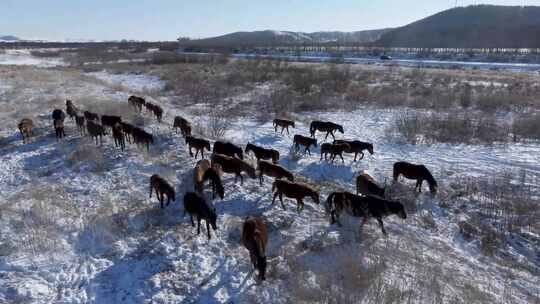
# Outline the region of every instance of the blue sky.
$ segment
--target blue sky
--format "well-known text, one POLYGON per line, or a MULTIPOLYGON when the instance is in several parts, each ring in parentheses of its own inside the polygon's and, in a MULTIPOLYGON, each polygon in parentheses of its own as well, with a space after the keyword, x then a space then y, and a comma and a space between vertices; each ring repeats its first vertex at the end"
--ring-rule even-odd
MULTIPOLYGON (((269 29, 299 31, 341 30, 348 31, 400 26, 449 8, 454 6, 455 0, 277 0, 268 1, 226 0, 199 0, 195 1, 175 0, 0 0, 0 36, 9 34, 29 39, 42 39, 59 40, 68 38, 109 40, 116 39, 173 40, 180 36, 199 37, 208 37, 241 30, 247 31, 269 29)), ((458 0, 459 5, 479 4, 522 5, 540 5, 540 0, 488 0, 482 1, 458 0)))

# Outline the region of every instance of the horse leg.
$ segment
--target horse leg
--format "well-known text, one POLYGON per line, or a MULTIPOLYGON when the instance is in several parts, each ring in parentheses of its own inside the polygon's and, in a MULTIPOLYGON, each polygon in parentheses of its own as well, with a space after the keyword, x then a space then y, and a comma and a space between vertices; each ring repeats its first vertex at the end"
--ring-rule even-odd
POLYGON ((153 197, 152 196, 152 194, 153 190, 152 192, 153 188, 151 183, 150 185, 150 193, 149 198, 153 197))
POLYGON ((378 221, 381 228, 382 233, 386 236, 387 236, 387 234, 385 230, 383 222, 381 218, 377 218, 377 222, 378 221))
POLYGON ((334 131, 331 131, 330 134, 331 134, 334 141, 335 141, 334 131))
POLYGON ((279 191, 276 191, 274 194, 272 201, 272 206, 275 202, 275 200, 278 195, 279 195, 279 191))
POLYGON ((289 135, 290 135, 289 131, 289 127, 287 126, 286 128, 288 136, 289 135))
POLYGON ((190 218, 192 225, 192 227, 195 227, 195 224, 193 220, 193 216, 194 215, 190 214, 190 218))
POLYGON ((195 158, 196 160, 199 153, 200 150, 196 148, 196 151, 195 158))
POLYGON ((167 202, 166 206, 169 206, 170 202, 170 198, 168 194, 167 195, 167 202))
POLYGON ((329 134, 331 133, 329 132, 327 132, 325 137, 325 141, 327 139, 329 134))
POLYGON ((239 174, 241 181, 241 185, 243 185, 243 177, 241 173, 239 173, 239 174))
POLYGON ((210 221, 206 220, 206 224, 208 239, 209 240, 211 239, 210 228, 209 222, 210 221))
POLYGON ((192 158, 193 157, 192 148, 190 144, 188 148, 189 152, 189 154, 192 158))
POLYGON ((201 220, 200 216, 197 217, 198 224, 198 228, 197 232, 198 236, 200 234, 201 220))
POLYGON ((283 193, 281 192, 279 192, 279 198, 283 209, 286 210, 283 199, 283 193))
POLYGON ((340 158, 341 158, 343 163, 344 163, 344 159, 342 154, 339 154, 340 158))
POLYGON ((260 186, 262 186, 263 182, 263 175, 261 170, 259 174, 260 186))
POLYGON ((160 206, 162 210, 164 207, 163 203, 164 201, 164 194, 162 191, 159 196, 160 206))
POLYGON ((416 184, 415 190, 418 189, 418 192, 420 193, 422 192, 422 188, 421 190, 422 186, 423 180, 419 179, 416 184))

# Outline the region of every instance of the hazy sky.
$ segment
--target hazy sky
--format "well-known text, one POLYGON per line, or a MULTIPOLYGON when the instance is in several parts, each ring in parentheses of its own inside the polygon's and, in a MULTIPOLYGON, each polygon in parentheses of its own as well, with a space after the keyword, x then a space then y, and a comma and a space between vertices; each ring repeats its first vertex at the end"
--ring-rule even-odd
MULTIPOLYGON (((454 6, 455 0, 276 0, 269 1, 243 0, 50 0, 0 0, 0 36, 9 34, 29 39, 44 39, 57 40, 69 38, 74 39, 105 39, 173 40, 180 36, 187 36, 195 38, 213 36, 235 31, 245 31, 269 29, 299 31, 341 30, 348 31, 400 26, 449 8, 454 6)), ((540 5, 540 0, 488 0, 482 1, 458 0, 459 5, 479 4, 522 5, 540 5)))

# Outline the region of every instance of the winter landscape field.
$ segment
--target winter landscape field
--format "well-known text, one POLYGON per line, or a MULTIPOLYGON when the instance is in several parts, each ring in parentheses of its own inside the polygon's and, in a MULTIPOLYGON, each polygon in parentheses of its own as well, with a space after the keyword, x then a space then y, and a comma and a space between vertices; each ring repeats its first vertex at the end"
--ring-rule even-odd
MULTIPOLYGON (((22 51, 0 53, 0 303, 540 303, 540 76, 536 71, 399 67, 392 65, 325 63, 301 63, 278 60, 229 58, 225 55, 192 56, 150 52, 144 61, 132 61, 133 57, 97 60, 86 52, 65 52, 56 50, 22 51), (244 175, 244 184, 234 182, 234 175, 224 174, 225 198, 213 200, 208 188, 203 195, 217 209, 217 229, 208 241, 205 226, 199 236, 184 213, 183 194, 193 190, 193 169, 197 161, 189 155, 183 136, 172 129, 174 116, 181 116, 192 122, 193 134, 213 141, 229 141, 244 148, 248 142, 280 151, 280 164, 293 172, 295 179, 313 186, 320 194, 320 205, 307 198, 304 211, 297 213, 295 200, 285 199, 286 211, 272 201, 272 179, 266 176, 263 184, 244 175), (333 191, 356 191, 355 176, 366 171, 385 187, 387 197, 402 202, 408 215, 405 220, 393 215, 384 219, 387 235, 383 235, 375 219, 360 228, 361 219, 342 215, 343 227, 330 223, 325 198, 333 191), (51 115, 53 109, 64 109, 68 98, 81 110, 117 116, 153 134, 154 142, 148 149, 127 143, 125 152, 116 147, 110 133, 99 146, 89 136, 81 136, 73 119, 65 118, 65 138, 55 138, 51 115), (319 145, 308 155, 292 150, 293 134, 309 135, 309 125, 312 120, 325 120, 343 124, 344 134, 336 133, 336 138, 373 142, 375 152, 354 163, 352 154, 345 154, 345 162, 320 160, 320 144, 331 141, 318 132, 319 145), (247 215, 263 217, 270 233, 267 247, 268 267, 265 281, 258 280, 249 259, 249 253, 241 244, 241 226, 247 215), (422 193, 415 192, 413 180, 392 181, 392 167, 399 160, 426 165, 439 184, 437 195, 431 194, 425 184, 422 193), (149 177, 157 173, 174 185, 177 199, 162 210, 155 196, 149 199, 149 177), (144 110, 140 113, 127 103, 129 95, 141 96, 165 109, 162 123, 144 110), (24 144, 17 126, 23 117, 34 120, 34 135, 24 144), (274 132, 273 118, 287 118, 297 122, 290 134, 274 132)), ((245 159, 256 168, 254 156, 246 153, 245 159)))

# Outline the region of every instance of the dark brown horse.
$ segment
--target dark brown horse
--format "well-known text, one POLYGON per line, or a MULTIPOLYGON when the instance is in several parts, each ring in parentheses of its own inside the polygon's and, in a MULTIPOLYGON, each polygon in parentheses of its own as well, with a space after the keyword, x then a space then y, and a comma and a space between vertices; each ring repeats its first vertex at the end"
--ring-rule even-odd
POLYGON ((84 113, 83 113, 86 120, 89 121, 93 120, 98 121, 99 119, 99 115, 95 113, 88 111, 84 111, 84 113))
POLYGON ((295 146, 295 151, 298 152, 301 146, 305 147, 304 148, 304 155, 307 151, 311 156, 310 147, 312 146, 317 147, 317 140, 313 138, 307 137, 298 134, 294 136, 293 140, 294 148, 295 146))
POLYGON ((266 161, 262 160, 258 162, 258 167, 260 184, 262 187, 263 179, 263 175, 264 175, 278 179, 287 178, 290 182, 294 181, 294 177, 292 173, 283 167, 282 166, 266 161))
POLYGON ((135 108, 139 112, 143 111, 142 110, 143 105, 144 106, 146 102, 144 98, 131 95, 128 99, 129 104, 135 108))
POLYGON ((356 194, 371 195, 378 196, 384 199, 385 195, 385 187, 382 187, 377 184, 374 178, 367 173, 363 172, 357 176, 356 181, 356 194))
POLYGON ((428 169, 423 165, 419 165, 403 162, 396 162, 393 167, 393 178, 395 183, 398 179, 401 174, 408 179, 413 179, 417 181, 415 188, 415 191, 417 188, 420 193, 424 179, 428 182, 431 194, 436 194, 438 186, 437 183, 428 169))
POLYGON ((212 156, 212 167, 216 164, 220 164, 224 173, 235 174, 235 183, 237 182, 237 178, 240 177, 242 186, 243 184, 243 177, 241 173, 244 172, 251 178, 256 178, 255 169, 251 165, 244 161, 240 159, 235 158, 220 154, 215 154, 215 152, 212 156))
POLYGON ((311 137, 315 137, 316 133, 316 131, 326 132, 325 140, 326 138, 327 140, 329 134, 333 136, 331 137, 335 140, 334 132, 337 130, 343 134, 344 130, 342 126, 338 124, 332 123, 334 122, 317 121, 313 121, 310 125, 310 131, 311 137))
POLYGON ((122 120, 120 116, 102 115, 101 118, 101 122, 103 126, 109 127, 111 128, 117 124, 119 124, 123 121, 122 120))
POLYGON ((400 202, 387 200, 372 196, 360 196, 347 192, 334 192, 329 195, 327 199, 326 206, 327 210, 329 210, 331 215, 331 224, 336 222, 341 226, 339 219, 340 214, 344 211, 351 216, 356 217, 363 217, 362 226, 371 218, 375 218, 378 222, 384 235, 387 234, 384 228, 383 218, 394 214, 405 220, 407 217, 404 207, 400 202))
POLYGON ((340 159, 341 157, 343 164, 344 162, 343 154, 346 149, 350 149, 348 144, 337 144, 323 143, 320 150, 321 154, 320 160, 322 161, 324 154, 324 159, 327 160, 327 155, 330 154, 330 158, 332 162, 335 160, 336 156, 340 156, 340 159))
POLYGON ((57 140, 61 139, 66 136, 65 135, 64 124, 64 120, 62 119, 55 119, 53 122, 54 127, 55 131, 56 138, 57 140))
POLYGON ((163 210, 164 206, 163 207, 164 200, 164 196, 167 196, 167 207, 172 199, 173 203, 175 200, 175 190, 167 181, 157 174, 155 174, 150 177, 150 199, 152 196, 152 192, 155 191, 161 207, 163 210))
POLYGON ((217 218, 216 209, 210 207, 202 197, 193 192, 187 192, 184 197, 184 215, 189 212, 191 222, 193 227, 195 227, 195 224, 193 220, 193 216, 196 216, 198 221, 197 232, 198 236, 200 233, 201 221, 203 218, 206 222, 206 224, 208 239, 209 240, 211 239, 210 230, 210 224, 215 232, 217 229, 217 223, 216 225, 217 218))
POLYGON ((78 113, 75 117, 75 121, 79 131, 82 137, 83 136, 85 135, 85 117, 83 116, 79 116, 78 113))
POLYGON ((197 162, 194 171, 194 183, 196 192, 202 195, 204 187, 204 183, 208 180, 210 181, 210 185, 212 189, 213 197, 214 198, 216 197, 216 193, 222 200, 224 197, 224 188, 221 180, 222 170, 221 165, 217 164, 211 165, 210 161, 204 159, 197 162))
POLYGON ((279 196, 282 207, 285 211, 285 206, 283 202, 283 195, 292 199, 296 199, 297 203, 297 211, 299 212, 304 209, 303 199, 310 196, 315 203, 319 204, 319 193, 309 186, 305 184, 286 181, 287 180, 276 179, 273 184, 272 188, 272 192, 274 192, 272 203, 273 205, 275 203, 275 199, 279 196))
POLYGON ((154 143, 153 135, 140 128, 136 127, 133 127, 132 134, 134 141, 134 143, 138 145, 138 146, 142 145, 146 146, 148 152, 149 150, 149 146, 154 143))
POLYGON ((115 143, 115 145, 116 147, 120 147, 123 152, 125 148, 125 140, 124 133, 122 129, 122 125, 118 123, 112 127, 112 133, 115 143))
POLYGON ((237 157, 242 160, 243 160, 243 152, 241 148, 231 143, 227 142, 216 141, 213 146, 213 151, 211 151, 215 154, 219 154, 226 155, 232 157, 237 157))
POLYGON ((245 149, 245 153, 253 152, 258 162, 262 159, 267 160, 271 159, 274 164, 277 164, 278 160, 279 160, 280 156, 279 152, 277 150, 264 148, 250 143, 248 142, 245 149))
POLYGON ((350 147, 343 152, 350 153, 355 153, 354 160, 356 163, 358 154, 360 154, 361 155, 359 159, 360 160, 362 160, 365 156, 363 151, 366 150, 372 155, 374 154, 373 145, 373 144, 356 140, 352 141, 346 140, 334 140, 333 144, 348 144, 349 146, 350 147))
POLYGON ((58 109, 54 109, 52 113, 53 127, 54 125, 54 121, 56 120, 60 120, 64 121, 66 116, 66 115, 62 110, 58 109))
POLYGON ((154 105, 153 109, 153 113, 159 123, 160 121, 161 123, 163 114, 163 109, 158 105, 154 105))
POLYGON ((87 132, 92 138, 95 138, 96 144, 97 146, 98 144, 98 139, 99 137, 99 142, 101 146, 103 138, 106 134, 107 134, 105 128, 92 120, 88 120, 86 124, 87 132))
POLYGON ((71 100, 66 100, 66 112, 71 119, 73 120, 76 116, 78 114, 78 110, 73 104, 71 100))
POLYGON ((191 157, 193 157, 194 156, 197 160, 197 156, 201 151, 201 158, 204 158, 204 151, 205 149, 209 151, 211 151, 211 146, 209 141, 205 139, 193 137, 194 136, 185 136, 185 141, 188 146, 188 150, 191 157), (196 153, 195 156, 193 155, 192 151, 192 147, 196 149, 196 153))
POLYGON ((266 247, 268 240, 268 234, 266 225, 262 219, 254 217, 247 217, 242 228, 242 235, 241 237, 243 246, 250 252, 250 259, 254 269, 257 269, 259 273, 259 278, 261 281, 265 280, 266 269, 267 265, 266 251, 266 247))
POLYGON ((187 120, 182 117, 178 116, 177 116, 174 118, 173 127, 177 133, 177 129, 180 129, 181 133, 183 137, 190 136, 191 136, 192 129, 191 124, 187 120))
POLYGON ((134 127, 132 124, 124 122, 121 122, 120 124, 122 128, 122 131, 126 140, 131 144, 131 139, 133 136, 133 131, 134 127))
POLYGON ((32 120, 28 118, 23 118, 18 125, 18 128, 21 134, 23 142, 24 143, 28 142, 30 137, 33 133, 33 129, 34 125, 32 120))
POLYGON ((278 127, 281 127, 281 134, 283 134, 283 132, 286 128, 287 131, 287 134, 291 134, 289 132, 289 126, 292 126, 292 128, 295 128, 295 122, 290 120, 282 119, 274 119, 273 124, 276 133, 278 129, 278 127))

